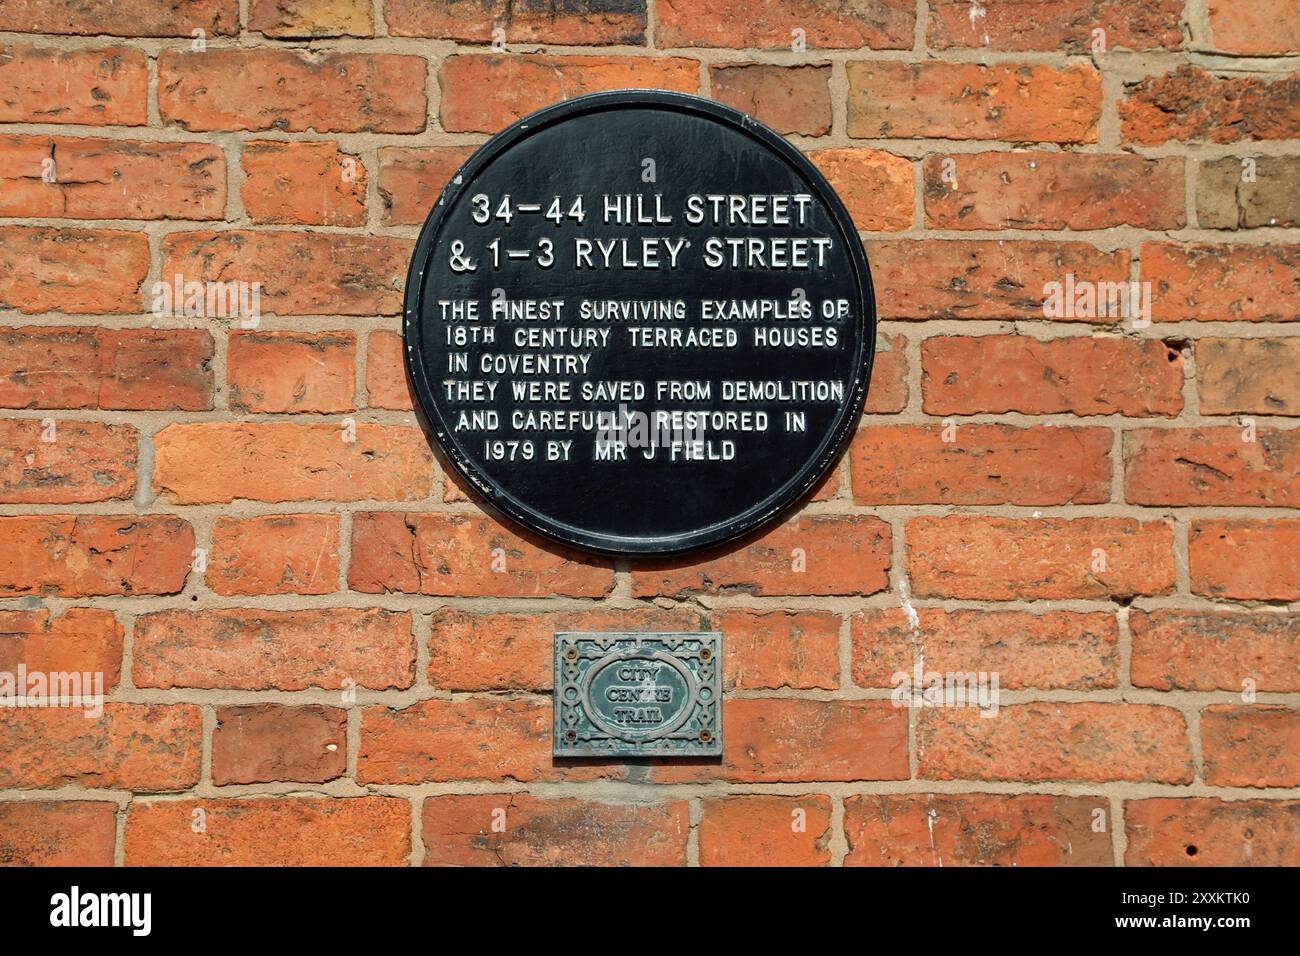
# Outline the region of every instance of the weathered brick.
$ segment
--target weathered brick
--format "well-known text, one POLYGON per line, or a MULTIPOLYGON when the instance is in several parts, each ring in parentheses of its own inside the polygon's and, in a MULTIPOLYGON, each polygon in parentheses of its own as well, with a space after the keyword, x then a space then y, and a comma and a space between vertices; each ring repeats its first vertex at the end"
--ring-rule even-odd
POLYGON ((1300 505, 1300 430, 1259 429, 1252 441, 1245 440, 1243 428, 1231 426, 1219 428, 1137 430, 1125 432, 1125 497, 1128 502, 1147 505, 1293 507, 1300 505))
POLYGON ((391 35, 431 37, 483 43, 495 40, 494 29, 501 29, 505 43, 544 43, 570 45, 645 44, 646 0, 569 0, 562 4, 530 0, 520 3, 509 0, 480 0, 476 3, 462 3, 455 0, 386 0, 384 14, 391 35))
POLYGON ((213 524, 211 553, 208 560, 207 581, 214 592, 224 595, 297 594, 326 594, 338 590, 340 572, 339 517, 332 514, 292 514, 259 516, 244 518, 219 516, 213 524))
MULTIPOLYGON (((1254 159, 1254 179, 1244 181, 1242 160, 1230 155, 1222 159, 1201 163, 1196 186, 1196 202, 1199 226, 1212 229, 1239 229, 1265 227, 1291 227, 1300 223, 1300 157, 1282 156, 1262 156, 1254 159)), ((1292 99, 1300 105, 1300 83, 1292 99)))
POLYGON ((1150 159, 1130 154, 1113 155, 1069 153, 1017 152, 929 156, 922 165, 926 223, 930 228, 999 230, 1003 229, 1094 230, 1126 225, 1148 229, 1176 229, 1185 226, 1183 159, 1176 157, 1150 159))
POLYGON ((857 429, 850 449, 851 475, 854 501, 860 504, 1006 504, 1037 505, 1102 503, 1109 499, 1111 432, 1103 428, 1019 428, 1008 425, 963 425, 955 430, 954 441, 944 441, 947 426, 937 425, 870 426, 857 429))
MULTIPOLYGON (((1084 336, 1040 340, 1022 334, 973 337, 938 336, 925 340, 921 347, 923 408, 930 415, 998 413, 1157 416, 1174 417, 1182 410, 1183 359, 1180 352, 1158 340, 1084 336)), ((964 430, 972 426, 958 427, 958 443, 964 430)))
POLYGON ((294 413, 298 412, 337 413, 355 409, 356 337, 352 331, 310 332, 262 332, 232 331, 230 335, 227 368, 230 407, 237 412, 272 413, 294 413))
POLYGON ((1174 708, 1155 705, 1120 703, 1034 703, 1003 705, 992 720, 973 708, 924 709, 920 713, 917 732, 921 777, 935 780, 953 779, 1041 781, 1146 781, 1184 785, 1192 781, 1192 756, 1184 715, 1174 708))
POLYGON ((1104 798, 1043 795, 975 794, 922 794, 849 796, 844 801, 844 827, 849 849, 844 866, 1106 866, 1112 863, 1109 833, 1092 831, 1093 813, 1098 808, 1110 812, 1104 798))
POLYGON ((538 54, 458 54, 444 60, 440 74, 442 127, 448 131, 495 133, 528 114, 557 101, 599 91, 629 88, 657 88, 697 94, 699 85, 699 64, 695 60, 680 58, 561 56, 538 54))
POLYGON ((111 425, 93 422, 56 422, 48 428, 40 418, 22 419, 0 419, 0 502, 54 504, 106 501, 128 499, 134 494, 138 433, 132 425, 111 425))
POLYGON ((863 610, 851 617, 853 679, 858 686, 872 688, 900 686, 893 675, 904 672, 912 681, 919 653, 925 673, 999 673, 999 687, 1013 691, 1027 688, 1085 690, 1116 687, 1119 663, 1119 629, 1115 616, 1109 613, 1056 611, 1038 614, 1022 611, 916 609, 917 623, 914 630, 903 608, 863 610))
POLYGON ((106 693, 116 687, 120 679, 123 650, 124 630, 110 611, 90 608, 70 608, 52 619, 49 611, 0 611, 0 672, 15 674, 19 665, 25 665, 28 672, 102 675, 102 690, 106 693))
POLYGON ((434 796, 424 800, 422 826, 426 866, 684 866, 686 861, 686 845, 690 827, 688 803, 684 800, 639 804, 620 804, 564 798, 542 800, 524 793, 434 796))
POLYGON ((346 768, 346 713, 343 709, 313 705, 293 707, 278 703, 218 708, 212 739, 212 780, 216 786, 284 781, 321 783, 341 776, 346 768))
POLYGON ((839 637, 841 618, 837 614, 819 611, 767 611, 733 609, 714 611, 712 628, 724 634, 724 684, 729 689, 836 689, 839 685, 839 637))
POLYGON ((728 65, 711 67, 710 76, 713 98, 756 118, 779 133, 821 136, 831 132, 832 110, 829 86, 831 71, 830 64, 789 66, 762 64, 728 65))
POLYGON ((108 35, 130 37, 190 37, 194 29, 202 29, 206 36, 237 34, 239 27, 238 0, 133 0, 129 3, 101 3, 82 0, 7 0, 0 12, 0 31, 82 35, 108 35))
POLYGON ((357 513, 353 518, 352 559, 348 574, 349 588, 365 593, 399 592, 430 595, 528 597, 563 595, 575 597, 598 597, 610 593, 614 577, 611 562, 564 549, 531 535, 521 534, 485 516, 465 514, 406 513, 390 512, 357 513))
POLYGON ((197 411, 211 409, 213 384, 212 363, 214 346, 211 334, 204 330, 104 329, 89 327, 38 327, 0 328, 0 407, 47 409, 98 408, 112 410, 155 409, 197 411), (68 375, 68 369, 77 369, 77 375, 68 375))
POLYGON ((410 852, 411 809, 408 801, 397 797, 367 796, 354 798, 278 797, 243 799, 190 799, 178 801, 134 801, 128 810, 124 842, 127 866, 406 866, 410 852), (195 833, 192 824, 196 810, 203 811, 204 829, 195 833))
POLYGON ((909 361, 905 350, 908 344, 905 336, 888 336, 878 333, 872 373, 864 409, 865 414, 875 414, 900 412, 906 406, 909 396, 908 376, 909 361))
POLYGON ((1285 692, 1300 690, 1300 620, 1289 614, 1166 610, 1132 611, 1129 621, 1132 639, 1131 680, 1134 685, 1162 690, 1242 691, 1246 680, 1252 681, 1255 690, 1285 692))
POLYGON ((1162 521, 1141 522, 1130 518, 1008 518, 965 515, 914 518, 907 524, 908 572, 916 596, 992 600, 1114 598, 1169 593, 1175 582, 1172 524, 1162 521))
POLYGON ((1201 414, 1229 414, 1300 415, 1300 377, 1295 373, 1300 367, 1300 338, 1272 339, 1211 339, 1200 339, 1195 343, 1197 388, 1201 414))
POLYGON ((269 36, 282 39, 331 37, 369 37, 374 35, 373 5, 369 0, 250 0, 248 12, 248 29, 269 36))
POLYGON ((1201 711, 1201 732, 1205 782, 1212 786, 1239 787, 1300 787, 1300 709, 1254 705, 1213 705, 1201 711))
POLYGON ((354 686, 378 690, 410 687, 414 679, 415 652, 410 613, 376 609, 331 608, 293 611, 238 609, 172 610, 150 613, 137 618, 134 637, 132 676, 137 687, 235 688, 249 690, 303 690, 313 687, 336 689, 354 686))
POLYGON ((930 49, 974 48, 996 50, 1061 52, 1085 55, 1093 50, 1096 29, 1104 31, 1104 52, 1117 48, 1133 50, 1178 49, 1182 47, 1181 19, 1183 11, 1183 0, 1154 0, 1137 8, 1123 0, 1034 0, 1028 3, 1011 0, 987 0, 973 6, 969 0, 931 0, 926 42, 930 49))
POLYGON ((190 568, 195 533, 187 521, 168 515, 103 516, 99 515, 36 515, 0 517, 0 539, 7 543, 0 551, 0 596, 46 596, 75 597, 113 595, 172 594, 182 590, 190 568))
POLYGON ((147 124, 148 73, 144 52, 121 47, 83 50, 70 50, 22 45, 0 47, 0 122, 26 122, 60 124, 140 126, 147 124))
POLYGON ((1295 17, 1291 0, 1208 0, 1208 11, 1214 49, 1239 54, 1277 54, 1300 51, 1300 19, 1295 17))
POLYGON ((1275 519, 1271 521, 1211 520, 1194 522, 1189 532, 1190 585, 1193 593, 1221 599, 1294 601, 1300 598, 1300 519, 1275 519))
POLYGON ((201 757, 202 717, 200 707, 190 704, 152 705, 106 701, 101 715, 92 720, 81 707, 17 709, 0 723, 0 788, 53 789, 69 785, 140 791, 172 791, 185 789, 198 783, 201 757))
POLYGON ((1097 142, 1102 101, 1101 77, 1092 65, 1076 64, 1061 68, 1040 64, 1000 64, 989 66, 972 63, 875 61, 848 63, 848 135, 856 138, 931 138, 1028 142, 1097 142))
POLYGON ((312 500, 409 500, 427 497, 432 485, 432 457, 423 435, 418 428, 373 424, 341 425, 326 424, 209 422, 169 425, 154 435, 155 453, 154 490, 178 503, 218 503, 244 499, 273 502, 312 500))
POLYGON ((379 150, 379 194, 383 204, 385 225, 415 225, 422 224, 445 186, 450 182, 458 169, 468 160, 475 150, 473 146, 436 146, 423 148, 384 147, 379 150))
POLYGON ((914 217, 914 174, 912 161, 883 151, 864 148, 834 148, 811 151, 808 156, 828 180, 845 205, 858 229, 868 231, 898 231, 910 228, 914 217))
POLYGON ((0 226, 0 307, 30 314, 54 311, 69 313, 140 312, 139 290, 149 270, 148 238, 142 233, 115 231, 5 225, 0 226))
POLYGON ((709 47, 787 49, 799 38, 809 47, 827 49, 908 49, 912 47, 916 7, 908 0, 853 0, 847 3, 828 4, 812 0, 786 0, 780 3, 755 4, 744 0, 663 0, 656 5, 656 44, 662 47, 709 47))
POLYGON ((1124 814, 1128 839, 1124 862, 1129 866, 1300 866, 1300 800, 1222 800, 1211 798, 1158 798, 1124 802, 1124 814))
POLYGON ((873 516, 802 515, 770 529, 746 545, 711 556, 705 555, 690 562, 641 562, 632 571, 632 586, 634 597, 679 596, 694 593, 747 593, 757 595, 834 595, 869 594, 886 589, 890 557, 890 527, 873 516))
POLYGON ((262 48, 211 50, 203 52, 162 51, 158 65, 158 108, 164 124, 175 124, 189 130, 282 131, 417 133, 426 125, 426 62, 422 57, 390 54, 334 53, 262 48))
POLYGON ((186 281, 260 283, 260 310, 281 315, 344 315, 355 316, 396 315, 401 311, 403 285, 412 243, 391 237, 286 231, 260 232, 235 230, 219 232, 176 232, 164 238, 162 276, 182 275, 186 281))
POLYGON ((113 865, 116 836, 116 804, 88 801, 0 801, 0 866, 43 867, 65 866, 86 867, 109 867, 113 865))
POLYGON ((1300 245, 1183 245, 1151 242, 1141 246, 1141 281, 1152 283, 1152 318, 1156 321, 1300 321, 1300 245))
POLYGON ((413 398, 407 381, 403 357, 403 341, 400 333, 378 330, 370 334, 367 345, 366 374, 367 405, 372 408, 413 410, 413 398))
POLYGON ((738 795, 703 799, 699 830, 699 860, 701 866, 824 866, 830 863, 831 809, 829 797, 811 794, 798 796, 738 795))
POLYGON ((367 218, 366 202, 367 176, 365 165, 359 157, 345 153, 333 142, 297 142, 253 141, 245 144, 241 158, 246 179, 240 193, 245 210, 252 222, 344 226, 364 226, 367 218))
MULTIPOLYGON (((1300 73, 1278 77, 1250 76, 1219 76, 1187 63, 1171 72, 1126 84, 1118 106, 1124 142, 1150 146, 1172 141, 1221 143, 1295 138, 1300 131, 1300 73)), ((1239 170, 1240 159, 1229 157, 1239 170)))
MULTIPOLYGON (((880 314, 883 319, 1042 319, 1051 283, 1064 283, 1068 274, 1080 281, 1098 284, 1128 282, 1129 254, 1125 249, 1106 253, 1087 243, 1026 240, 893 240, 876 240, 867 244, 880 314)), ((1117 323, 1118 316, 1069 316, 1062 320, 1096 323, 1117 323)))

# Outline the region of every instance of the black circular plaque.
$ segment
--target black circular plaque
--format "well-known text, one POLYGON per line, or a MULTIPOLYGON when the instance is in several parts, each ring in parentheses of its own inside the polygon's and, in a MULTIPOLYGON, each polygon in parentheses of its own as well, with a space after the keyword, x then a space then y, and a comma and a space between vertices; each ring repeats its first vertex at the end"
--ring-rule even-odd
POLYGON ((422 414, 450 463, 480 494, 516 522, 561 542, 605 553, 648 555, 678 553, 724 542, 771 520, 808 492, 832 467, 854 428, 865 398, 874 351, 875 309, 868 266, 851 218, 825 179, 797 149, 749 116, 702 98, 663 91, 622 91, 585 96, 544 109, 503 131, 476 152, 443 191, 421 231, 407 279, 403 352, 422 414))

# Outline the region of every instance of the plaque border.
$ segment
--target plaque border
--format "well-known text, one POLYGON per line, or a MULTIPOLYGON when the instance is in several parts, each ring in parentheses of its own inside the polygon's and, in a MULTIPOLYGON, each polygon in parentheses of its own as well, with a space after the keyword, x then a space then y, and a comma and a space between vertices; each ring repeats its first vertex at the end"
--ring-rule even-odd
POLYGON ((800 150, 755 118, 717 102, 691 94, 649 89, 626 89, 589 94, 557 103, 528 115, 489 139, 463 164, 444 187, 421 229, 407 273, 403 307, 403 361, 416 398, 415 413, 426 433, 432 433, 443 457, 484 502, 522 527, 558 543, 597 554, 642 557, 681 555, 719 546, 767 526, 795 509, 818 483, 827 476, 846 450, 863 410, 875 356, 877 324, 874 288, 864 247, 849 212, 822 173, 800 150), (592 531, 548 518, 512 496, 487 475, 478 473, 444 437, 449 430, 442 420, 423 363, 419 362, 421 327, 419 307, 425 287, 424 273, 447 212, 471 185, 478 173, 501 153, 538 130, 577 115, 626 106, 661 106, 702 115, 727 123, 778 154, 804 176, 832 218, 847 247, 856 282, 860 336, 857 369, 847 399, 824 444, 782 488, 741 515, 691 532, 657 537, 615 535, 592 531))

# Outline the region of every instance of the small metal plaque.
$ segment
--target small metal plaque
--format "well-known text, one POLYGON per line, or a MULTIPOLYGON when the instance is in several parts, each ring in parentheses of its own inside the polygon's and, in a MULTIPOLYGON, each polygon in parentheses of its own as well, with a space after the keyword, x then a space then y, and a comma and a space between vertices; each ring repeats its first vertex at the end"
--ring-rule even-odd
POLYGON ((554 638, 554 756, 567 757, 719 756, 722 744, 721 671, 722 634, 718 632, 558 632, 554 638))

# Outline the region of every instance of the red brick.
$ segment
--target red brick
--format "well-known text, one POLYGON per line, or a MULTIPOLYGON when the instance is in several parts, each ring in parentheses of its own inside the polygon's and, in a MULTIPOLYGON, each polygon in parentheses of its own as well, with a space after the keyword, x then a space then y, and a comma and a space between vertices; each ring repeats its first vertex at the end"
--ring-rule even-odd
POLYGON ((989 0, 973 6, 969 0, 931 0, 926 42, 929 49, 974 48, 988 50, 1037 51, 1086 54, 1092 51, 1094 29, 1104 30, 1105 53, 1118 48, 1133 50, 1178 49, 1182 47, 1181 21, 1183 10, 1183 0, 1153 0, 1136 9, 1124 0, 1034 0, 1028 3, 1011 0, 989 0))
POLYGON ((358 687, 379 690, 409 688, 414 680, 415 653, 410 613, 377 609, 328 608, 292 611, 239 609, 170 610, 141 615, 135 623, 132 676, 135 686, 168 689, 175 687, 294 691, 317 687, 327 689, 358 687))
POLYGON ((264 48, 210 50, 203 52, 162 51, 158 64, 158 107, 163 123, 197 131, 215 130, 280 131, 420 133, 426 125, 426 62, 422 57, 387 54, 317 52, 264 48))
POLYGON ((403 341, 400 333, 378 330, 370 334, 367 345, 366 378, 367 406, 373 408, 382 408, 410 411, 413 407, 413 398, 407 382, 403 357, 403 341))
POLYGON ((188 704, 152 705, 107 701, 99 718, 90 720, 82 707, 19 709, 0 722, 0 788, 51 789, 68 786, 162 792, 186 789, 198 783, 201 757, 202 717, 200 706, 188 704))
POLYGON ((343 152, 336 143, 255 141, 244 144, 242 163, 246 179, 240 192, 245 210, 252 222, 345 226, 364 226, 367 218, 366 203, 367 176, 365 167, 360 158, 343 152))
POLYGON ((95 230, 5 225, 0 226, 0 308, 31 314, 54 311, 69 313, 112 313, 140 311, 140 288, 149 270, 149 242, 145 234, 112 230, 95 230))
POLYGON ((212 408, 212 377, 213 340, 205 330, 102 329, 89 327, 30 327, 0 328, 0 406, 18 408, 96 408, 114 410, 152 409, 200 411, 212 408), (74 367, 79 374, 67 374, 74 367))
MULTIPOLYGON (((528 690, 549 691, 552 687, 552 657, 554 634, 563 631, 694 631, 702 629, 701 613, 685 608, 668 610, 650 607, 623 609, 607 608, 585 611, 506 613, 478 613, 445 607, 433 612, 429 648, 428 681, 436 689, 454 691, 528 690)), ((733 652, 729 645, 725 656, 731 660, 733 652)))
POLYGON ((629 88, 657 88, 697 94, 699 86, 699 64, 695 60, 680 58, 557 56, 538 54, 458 54, 444 60, 440 74, 442 127, 447 131, 496 133, 527 114, 558 101, 598 91, 629 88))
POLYGON ((147 124, 148 73, 143 51, 121 48, 71 50, 10 44, 0 49, 0 122, 26 122, 60 124, 140 126, 147 124))
POLYGON ((369 0, 250 0, 248 15, 248 29, 276 38, 369 37, 374 35, 373 5, 369 0))
POLYGON ((1282 339, 1211 339, 1196 341, 1196 377, 1201 413, 1206 415, 1239 413, 1273 415, 1300 415, 1300 376, 1295 374, 1300 367, 1300 338, 1282 339))
POLYGON ((1112 862, 1109 833, 1092 831, 1093 813, 1099 807, 1110 813, 1106 798, 1046 795, 966 794, 853 795, 845 799, 844 826, 849 847, 844 866, 1109 866, 1112 862))
POLYGON ((410 854, 411 809, 408 801, 397 797, 367 796, 354 798, 268 797, 245 799, 190 799, 179 801, 133 801, 128 812, 124 843, 127 866, 405 866, 410 854), (202 810, 203 829, 195 833, 196 811, 202 810))
POLYGON ((1295 138, 1300 132, 1300 73, 1278 77, 1246 76, 1219 76, 1186 63, 1171 72, 1127 84, 1118 105, 1123 141, 1149 147, 1171 141, 1224 143, 1295 138))
POLYGON ((1201 711, 1201 731, 1205 782, 1212 786, 1237 787, 1300 787, 1300 710, 1285 707, 1216 705, 1201 711))
POLYGON ((347 715, 343 709, 313 705, 294 707, 276 704, 218 708, 212 740, 212 780, 216 786, 284 781, 321 783, 341 776, 346 769, 347 715))
POLYGON ((352 331, 312 332, 249 332, 231 331, 227 369, 230 407, 237 412, 273 413, 338 413, 355 410, 356 338, 352 331))
POLYGON ((384 14, 390 35, 431 37, 481 43, 493 41, 496 27, 504 32, 504 42, 512 44, 543 43, 566 45, 644 44, 647 19, 644 0, 572 0, 563 4, 516 4, 508 0, 483 0, 470 4, 449 0, 386 0, 384 14))
POLYGON ((999 230, 1003 229, 1094 230, 1129 225, 1139 228, 1163 230, 1182 228, 1186 223, 1184 212, 1184 163, 1180 157, 1150 159, 1129 154, 1110 155, 1068 153, 1016 152, 927 157, 923 165, 926 223, 930 228, 999 230), (945 171, 952 169, 956 182, 944 181, 945 171))
POLYGON ((372 424, 356 424, 354 441, 347 441, 344 426, 330 424, 208 422, 170 425, 154 435, 155 451, 154 489, 177 503, 220 503, 243 499, 276 502, 311 500, 410 500, 427 497, 432 485, 432 457, 423 435, 417 428, 372 424))
POLYGON ((832 111, 829 87, 831 68, 830 64, 787 66, 760 64, 728 65, 710 68, 712 98, 758 119, 778 133, 823 136, 831 131, 832 111))
POLYGON ((0 866, 42 867, 46 866, 109 867, 113 865, 116 836, 116 805, 112 803, 84 801, 0 801, 0 866))
POLYGON ((1300 801, 1234 800, 1228 801, 1209 798, 1159 798, 1125 802, 1124 811, 1128 840, 1125 862, 1128 866, 1300 866, 1300 801))
POLYGON ((792 47, 795 28, 802 30, 806 47, 829 49, 908 49, 912 48, 916 6, 908 0, 877 0, 869 4, 857 3, 828 4, 812 0, 786 0, 778 4, 756 4, 742 0, 662 0, 656 4, 656 44, 661 47, 710 47, 779 49, 792 47))
POLYGON ((1000 64, 989 66, 972 63, 873 61, 848 63, 848 136, 862 138, 931 138, 1025 142, 1097 142, 1102 100, 1101 76, 1092 65, 1075 64, 1062 68, 1041 64, 1000 64))
POLYGON ((650 774, 657 783, 721 780, 743 783, 882 780, 896 780, 908 778, 907 712, 884 700, 732 699, 724 703, 724 754, 721 764, 666 764, 653 767, 650 774))
POLYGON ((0 540, 6 540, 6 547, 0 550, 0 596, 44 596, 77 597, 111 595, 172 594, 182 590, 191 565, 194 536, 192 527, 185 520, 169 515, 102 516, 98 515, 36 515, 0 517, 0 540))
POLYGON ((1192 757, 1185 719, 1177 709, 1155 705, 1120 703, 1041 703, 1002 705, 995 718, 987 719, 975 708, 923 709, 918 719, 917 740, 921 777, 929 779, 1017 780, 1022 781, 1127 781, 1184 784, 1192 782, 1192 757))
POLYGON ((1035 505, 1103 503, 1109 499, 1111 432, 1103 428, 1016 427, 1007 425, 963 425, 956 430, 954 442, 944 442, 945 425, 871 426, 857 430, 850 451, 853 497, 857 504, 1008 504, 1035 505))
POLYGON ((1243 691, 1243 681, 1250 678, 1258 691, 1300 691, 1300 619, 1289 614, 1168 610, 1132 611, 1129 622, 1132 635, 1131 681, 1136 686, 1166 690, 1181 689, 1197 691, 1243 691))
POLYGON ((908 377, 909 361, 905 351, 908 346, 907 338, 901 335, 890 337, 882 334, 877 336, 877 343, 869 388, 864 410, 866 414, 892 413, 901 411, 906 406, 909 395, 908 377))
POLYGON ((845 205, 858 229, 866 231, 898 231, 911 228, 914 217, 914 174, 912 161, 883 151, 864 148, 835 148, 812 151, 807 155, 827 179, 845 205))
POLYGON ((444 187, 476 150, 471 146, 435 146, 423 148, 384 147, 379 150, 379 195, 383 204, 385 225, 422 225, 444 187))
POLYGON ((600 597, 610 593, 614 577, 610 562, 563 549, 530 535, 523 536, 485 516, 465 514, 408 513, 390 512, 356 513, 353 524, 352 559, 347 578, 352 590, 369 593, 399 592, 430 595, 463 596, 541 597, 545 596, 600 597))
POLYGON ((903 608, 861 610, 852 617, 852 677, 857 686, 872 688, 898 687, 893 675, 903 672, 912 680, 918 655, 925 672, 998 672, 1000 689, 1043 689, 1093 690, 1116 687, 1119 662, 1119 628, 1114 614, 1055 611, 1038 614, 1022 611, 916 609, 918 621, 914 631, 903 608))
POLYGON ((42 419, 0 419, 0 502, 56 504, 130 499, 134 493, 138 432, 133 426, 95 423, 54 421, 53 430, 47 432, 42 419), (52 441, 43 440, 47 434, 53 437, 52 441))
POLYGON ((831 817, 830 797, 821 795, 783 796, 753 795, 703 799, 699 830, 699 861, 702 866, 824 866, 830 863, 831 817))
POLYGON ((100 3, 81 0, 7 0, 0 14, 0 30, 16 32, 137 37, 190 37, 195 28, 203 30, 206 36, 237 34, 239 26, 238 0, 133 0, 129 3, 100 3))
POLYGON ((107 693, 117 686, 120 678, 124 636, 124 630, 110 611, 90 608, 69 608, 53 619, 49 611, 0 611, 0 670, 13 675, 21 663, 28 672, 102 674, 102 690, 107 693))
POLYGON ((1190 585, 1193 593, 1221 599, 1294 601, 1300 598, 1300 519, 1275 519, 1271 521, 1208 520, 1193 523, 1189 532, 1190 585))
POLYGON ((1148 243, 1141 246, 1141 281, 1152 283, 1152 319, 1158 321, 1300 321, 1300 245, 1184 245, 1165 243, 1148 243))
POLYGON ((1300 51, 1300 24, 1290 0, 1209 0, 1208 11, 1213 40, 1213 49, 1240 54, 1277 54, 1300 51))
POLYGON ((841 618, 837 614, 818 611, 763 611, 743 609, 723 610, 714 611, 712 628, 724 634, 724 685, 730 689, 779 689, 784 688, 833 690, 839 687, 839 637, 841 618))
POLYGON ((1150 416, 1175 417, 1182 411, 1183 355, 1156 339, 1078 336, 1042 340, 1023 335, 995 335, 976 337, 937 336, 921 343, 923 409, 930 415, 1018 412, 1031 415, 1051 414, 1150 416))
POLYGON ((665 562, 641 562, 632 572, 633 595, 639 597, 678 597, 694 593, 772 595, 850 595, 875 593, 888 587, 891 542, 890 527, 873 516, 803 515, 776 526, 740 548, 731 546, 725 552, 665 562))
POLYGON ((522 793, 436 796, 425 799, 422 820, 425 866, 684 866, 690 823, 686 800, 639 804, 618 804, 565 798, 544 800, 522 793))
MULTIPOLYGON (((1047 242, 1035 240, 894 240, 868 242, 868 249, 881 319, 1043 319, 1049 282, 1065 283, 1067 274, 1090 283, 1129 281, 1129 252, 1122 250, 1103 252, 1091 244, 1075 242, 1047 242)), ((1094 324, 1119 322, 1118 317, 1066 317, 1062 321, 1085 321, 1094 324)))
POLYGON ((218 517, 213 525, 211 554, 208 561, 207 582, 214 592, 224 595, 285 594, 327 594, 338 590, 340 573, 339 518, 333 514, 261 515, 247 518, 218 517))
POLYGON ((412 245, 408 241, 389 237, 286 231, 255 232, 234 230, 221 232, 189 232, 172 234, 164 238, 162 276, 184 275, 185 281, 260 282, 260 310, 281 315, 396 315, 401 311, 403 283, 412 245))
POLYGON ((1138 430, 1125 433, 1126 498, 1129 502, 1147 505, 1293 507, 1300 505, 1300 430, 1259 430, 1254 441, 1244 441, 1242 428, 1232 426, 1219 428, 1138 430))
POLYGON ((1170 593, 1175 583, 1172 524, 1161 521, 1140 522, 1129 518, 1008 518, 965 515, 914 518, 907 524, 908 571, 916 596, 993 600, 1113 598, 1170 593), (1104 556, 1105 570, 1094 570, 1104 556))

